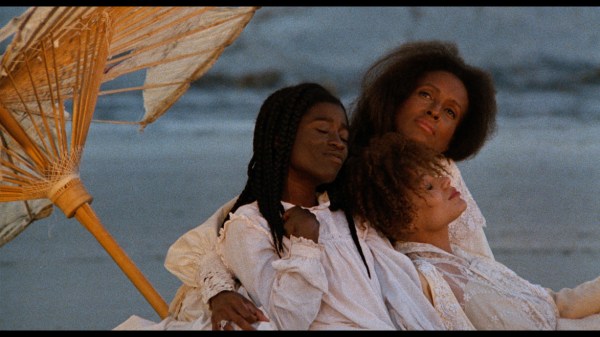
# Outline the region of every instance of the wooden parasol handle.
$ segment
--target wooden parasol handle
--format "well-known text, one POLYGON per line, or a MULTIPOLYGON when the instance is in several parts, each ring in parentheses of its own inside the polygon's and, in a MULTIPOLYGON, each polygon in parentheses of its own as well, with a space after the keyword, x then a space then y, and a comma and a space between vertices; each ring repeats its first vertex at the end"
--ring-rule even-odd
POLYGON ((133 262, 104 227, 99 219, 90 205, 92 198, 76 174, 71 176, 67 176, 57 184, 49 193, 49 197, 52 202, 65 213, 68 218, 75 217, 97 240, 151 305, 162 319, 168 316, 168 307, 165 302, 133 262))
POLYGON ((103 226, 89 203, 85 202, 75 212, 75 217, 97 240, 146 299, 162 319, 166 318, 169 314, 167 304, 133 262, 127 255, 110 234, 103 226))

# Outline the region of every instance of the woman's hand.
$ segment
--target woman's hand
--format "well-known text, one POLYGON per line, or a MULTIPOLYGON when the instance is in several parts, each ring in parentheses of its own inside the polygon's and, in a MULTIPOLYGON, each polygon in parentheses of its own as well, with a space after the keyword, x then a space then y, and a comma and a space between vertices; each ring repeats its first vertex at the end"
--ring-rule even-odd
POLYGON ((294 206, 286 211, 283 216, 285 234, 288 238, 292 235, 312 240, 316 243, 318 242, 320 225, 314 214, 309 211, 298 206, 294 206))
POLYGON ((251 324, 261 321, 267 322, 269 321, 263 312, 259 309, 248 299, 237 292, 229 291, 223 291, 209 299, 209 305, 212 312, 211 321, 213 330, 234 330, 233 322, 242 330, 256 330, 251 324), (228 323, 221 328, 220 321, 227 321, 228 323))

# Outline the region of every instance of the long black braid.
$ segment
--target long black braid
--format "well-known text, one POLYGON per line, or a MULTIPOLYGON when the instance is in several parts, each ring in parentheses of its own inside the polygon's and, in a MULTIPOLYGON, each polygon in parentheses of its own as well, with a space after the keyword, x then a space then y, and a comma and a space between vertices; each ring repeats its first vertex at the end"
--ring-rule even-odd
MULTIPOLYGON (((292 150, 301 118, 313 106, 318 103, 327 102, 339 105, 346 110, 340 100, 319 84, 311 83, 304 83, 297 85, 283 88, 272 93, 264 102, 261 107, 255 124, 253 144, 253 154, 247 169, 248 179, 244 188, 230 212, 235 212, 240 206, 257 201, 260 212, 270 225, 271 232, 279 255, 283 250, 284 223, 283 218, 284 211, 281 201, 283 187, 285 183, 292 150)), ((229 219, 228 215, 222 225, 229 219)))

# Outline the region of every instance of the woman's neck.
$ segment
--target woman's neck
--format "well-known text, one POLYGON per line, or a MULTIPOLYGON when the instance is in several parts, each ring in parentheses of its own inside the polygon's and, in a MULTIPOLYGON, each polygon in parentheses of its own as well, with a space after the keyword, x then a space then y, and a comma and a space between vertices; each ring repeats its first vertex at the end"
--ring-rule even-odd
POLYGON ((409 241, 414 242, 427 243, 435 246, 443 250, 453 254, 451 246, 449 236, 448 229, 446 226, 445 228, 435 232, 417 231, 413 233, 407 234, 401 239, 404 241, 409 241))
POLYGON ((284 187, 282 195, 282 201, 290 203, 294 205, 305 207, 312 207, 317 205, 318 203, 316 191, 316 187, 305 184, 295 184, 289 181, 284 187))

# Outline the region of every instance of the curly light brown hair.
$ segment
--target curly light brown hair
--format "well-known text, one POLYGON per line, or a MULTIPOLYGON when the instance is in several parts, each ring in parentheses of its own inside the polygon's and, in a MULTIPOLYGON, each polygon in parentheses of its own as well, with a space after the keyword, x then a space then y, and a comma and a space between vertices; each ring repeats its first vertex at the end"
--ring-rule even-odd
POLYGON ((421 175, 426 174, 436 176, 448 173, 444 165, 444 156, 420 143, 410 140, 395 132, 390 132, 378 137, 374 137, 367 146, 355 157, 348 159, 346 166, 347 171, 345 187, 351 212, 361 222, 366 221, 393 242, 412 229, 411 225, 416 213, 415 207, 411 202, 410 193, 421 194, 421 175))

